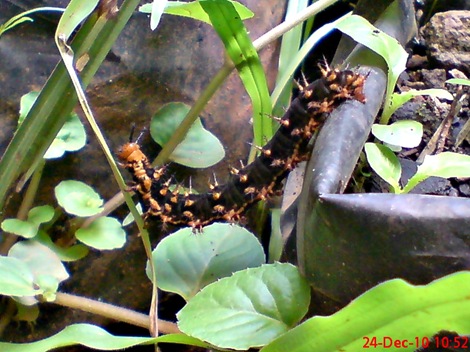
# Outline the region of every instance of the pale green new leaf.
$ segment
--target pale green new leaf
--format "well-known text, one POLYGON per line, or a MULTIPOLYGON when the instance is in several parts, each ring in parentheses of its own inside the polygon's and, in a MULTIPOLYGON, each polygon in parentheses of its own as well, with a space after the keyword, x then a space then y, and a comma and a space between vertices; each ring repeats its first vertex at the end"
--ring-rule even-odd
POLYGON ((395 193, 399 193, 401 188, 400 187, 399 182, 401 175, 401 166, 397 157, 388 147, 377 143, 366 143, 364 147, 368 162, 372 169, 385 181, 390 185, 395 193))

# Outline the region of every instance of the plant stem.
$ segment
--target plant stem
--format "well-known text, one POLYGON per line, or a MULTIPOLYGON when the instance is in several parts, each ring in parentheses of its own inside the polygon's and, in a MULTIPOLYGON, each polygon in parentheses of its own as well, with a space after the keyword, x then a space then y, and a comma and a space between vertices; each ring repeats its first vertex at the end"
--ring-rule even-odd
MULTIPOLYGON (((149 316, 135 311, 110 304, 62 292, 57 292, 55 301, 51 303, 70 308, 76 309, 95 314, 115 320, 144 328, 149 330, 150 324, 149 316)), ((159 320, 158 324, 160 332, 165 334, 174 333, 181 333, 175 323, 162 320, 159 320)))

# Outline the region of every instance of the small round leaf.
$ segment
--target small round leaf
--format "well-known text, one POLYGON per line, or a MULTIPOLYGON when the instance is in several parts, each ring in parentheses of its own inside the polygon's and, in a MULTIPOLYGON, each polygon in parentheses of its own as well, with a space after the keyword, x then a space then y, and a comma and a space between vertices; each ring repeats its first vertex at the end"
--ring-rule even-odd
MULTIPOLYGON (((211 166, 222 160, 225 155, 224 148, 218 139, 214 135, 204 128, 199 117, 190 128, 185 138, 176 148, 171 155, 170 159, 175 162, 189 167, 198 168, 203 168, 211 166)), ((151 122, 150 131, 152 138, 162 146, 166 144, 185 117, 191 108, 187 105, 182 103, 170 103, 163 106, 153 117, 151 122)))
POLYGON ((114 218, 108 217, 101 217, 93 222, 90 226, 77 230, 75 234, 77 239, 91 247, 101 250, 109 250, 122 247, 126 241, 126 234, 119 221, 114 218))
POLYGON ((66 152, 76 151, 84 147, 86 143, 86 132, 84 127, 77 114, 71 114, 68 118, 64 125, 55 138, 53 142, 47 151, 44 156, 45 159, 51 159, 60 157, 66 152))
POLYGON ((103 209, 102 207, 103 201, 99 195, 89 186, 81 182, 72 180, 62 181, 55 189, 55 195, 59 203, 67 212, 67 213, 83 217, 90 216, 100 213, 103 209))
POLYGON ((391 145, 400 146, 406 148, 412 148, 418 146, 421 142, 423 131, 423 125, 417 121, 409 120, 401 120, 389 125, 374 124, 372 127, 372 132, 375 137, 384 142, 391 145))

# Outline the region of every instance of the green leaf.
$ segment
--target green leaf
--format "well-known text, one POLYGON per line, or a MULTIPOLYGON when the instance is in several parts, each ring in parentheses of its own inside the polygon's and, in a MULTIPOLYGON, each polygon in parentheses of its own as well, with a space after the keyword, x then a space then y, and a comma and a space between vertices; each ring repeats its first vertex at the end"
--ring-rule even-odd
MULTIPOLYGON (((65 123, 51 144, 44 156, 45 159, 59 158, 67 151, 76 151, 84 147, 86 143, 86 132, 84 127, 77 114, 71 113, 66 119, 65 123)), ((29 92, 21 97, 20 104, 20 108, 18 124, 20 125, 24 120, 38 96, 40 92, 29 92)))
POLYGON ((424 96, 426 95, 449 100, 453 100, 452 94, 446 90, 436 88, 434 89, 416 90, 412 89, 408 91, 399 93, 393 93, 390 98, 389 107, 387 110, 387 116, 390 117, 397 109, 416 96, 424 96))
POLYGON ((35 237, 41 224, 48 222, 53 219, 54 213, 54 209, 50 206, 47 205, 43 206, 39 206, 34 208, 29 211, 27 221, 16 219, 7 219, 2 222, 1 227, 4 231, 18 235, 27 238, 31 238, 35 237))
POLYGON ((461 85, 470 86, 470 79, 465 79, 454 78, 447 80, 446 83, 458 85, 461 85))
POLYGON ((96 7, 100 0, 90 0, 86 1, 78 0, 71 0, 67 6, 64 13, 61 17, 57 26, 56 32, 56 36, 63 35, 66 42, 68 39, 78 26, 82 22, 87 18, 96 7))
MULTIPOLYGON (((375 287, 362 295, 338 312, 328 317, 313 317, 262 349, 261 352, 304 352, 317 351, 332 352, 336 351, 349 352, 363 351, 366 337, 371 338, 375 337, 378 342, 382 342, 386 336, 395 340, 405 340, 415 343, 415 338, 429 337, 441 330, 455 331, 463 335, 470 335, 470 301, 467 296, 470 291, 470 272, 461 272, 442 278, 424 286, 414 286, 400 279, 396 279, 385 282, 375 287)), ((409 344, 408 348, 403 347, 398 351, 414 351, 418 346, 409 344)))
MULTIPOLYGON (((209 17, 205 11, 203 10, 199 1, 186 2, 172 1, 168 1, 165 8, 164 13, 174 15, 191 18, 204 22, 208 24, 211 24, 209 17)), ((238 2, 234 1, 230 1, 236 9, 242 20, 254 17, 254 13, 250 10, 238 2)), ((140 7, 138 11, 145 13, 152 13, 152 4, 145 4, 140 7)))
POLYGON ((64 125, 57 135, 56 137, 44 156, 45 159, 52 159, 61 157, 65 152, 70 152, 79 150, 86 145, 86 132, 84 127, 82 123, 77 114, 71 114, 67 119, 64 125))
MULTIPOLYGON (((125 227, 133 223, 134 222, 134 218, 131 212, 129 212, 127 216, 124 219, 122 223, 122 226, 125 227)), ((136 206, 136 208, 139 214, 142 215, 142 205, 139 203, 137 203, 136 206)))
POLYGON ((427 155, 424 159, 423 163, 419 166, 415 175, 411 178, 409 180, 406 186, 404 187, 403 192, 408 192, 425 179, 432 176, 446 178, 458 177, 461 178, 466 178, 470 177, 470 156, 451 152, 444 152, 436 155, 427 155))
POLYGON ((12 343, 0 342, 0 351, 11 352, 42 352, 52 350, 58 348, 80 344, 98 350, 120 350, 134 346, 158 343, 174 343, 191 345, 209 349, 208 345, 196 339, 180 334, 169 334, 156 338, 124 336, 115 336, 110 334, 100 327, 89 324, 74 324, 67 327, 58 333, 50 337, 35 342, 19 344, 12 343))
POLYGON ((152 31, 155 30, 160 22, 161 17, 163 14, 165 7, 167 6, 168 0, 154 0, 152 4, 152 8, 150 22, 150 27, 152 31))
POLYGON ((24 22, 33 22, 32 18, 25 16, 38 12, 45 12, 49 11, 54 12, 63 12, 64 10, 65 9, 54 7, 41 7, 23 12, 11 18, 3 24, 0 25, 0 36, 7 31, 20 24, 24 22))
POLYGON ((204 233, 200 235, 194 235, 191 228, 182 229, 163 239, 154 250, 152 255, 155 265, 158 283, 158 287, 163 290, 177 293, 188 301, 205 286, 223 277, 230 276, 233 272, 252 267, 256 267, 266 262, 263 249, 256 237, 245 229, 236 225, 216 223, 204 228, 204 233))
POLYGON ((387 89, 384 110, 384 115, 391 116, 389 102, 399 75, 405 70, 408 55, 404 49, 396 39, 388 35, 368 22, 366 19, 357 15, 352 15, 339 22, 337 25, 338 29, 349 36, 357 42, 365 46, 383 57, 388 67, 388 72, 387 89))
POLYGON ((249 348, 262 346, 286 332, 302 318, 307 311, 310 299, 310 289, 305 279, 299 274, 298 269, 290 264, 277 263, 240 271, 227 278, 222 279, 206 287, 192 299, 188 303, 177 315, 179 328, 187 334, 208 342, 220 348, 225 348, 245 350, 249 348))
POLYGON ((201 0, 200 4, 209 17, 212 24, 222 41, 229 56, 235 65, 239 73, 241 79, 252 101, 253 115, 254 143, 259 146, 263 144, 273 136, 273 128, 270 119, 266 117, 272 115, 272 108, 265 74, 257 52, 253 45, 245 27, 237 11, 232 3, 226 0, 201 0))
POLYGON ((27 238, 32 238, 36 236, 38 230, 38 226, 29 222, 18 219, 7 219, 2 222, 1 227, 3 231, 27 238))
POLYGON ((67 181, 62 181, 59 185, 55 187, 55 195, 58 202, 66 211, 67 213, 83 217, 90 216, 100 213, 103 209, 102 207, 103 201, 99 195, 89 186, 79 181, 69 180, 67 181))
POLYGON ((76 244, 72 246, 65 248, 58 246, 54 244, 49 236, 46 232, 40 230, 38 234, 35 238, 36 240, 50 249, 58 256, 60 260, 64 262, 68 262, 75 261, 81 259, 87 255, 89 251, 87 247, 83 244, 76 244))
MULTIPOLYGON (((183 165, 195 168, 205 168, 213 165, 222 160, 225 155, 224 148, 218 139, 210 132, 204 128, 199 117, 188 132, 185 138, 176 148, 171 155, 170 159, 175 162, 183 165)), ((150 132, 153 139, 162 146, 166 144, 189 111, 191 107, 182 103, 170 103, 165 105, 153 116, 150 127, 150 132)))
POLYGON ((96 249, 103 250, 108 250, 120 248, 126 243, 126 234, 118 220, 110 217, 102 217, 92 222, 88 227, 78 229, 75 234, 80 241, 96 249))
MULTIPOLYGON (((317 43, 333 30, 335 29, 337 23, 338 23, 351 14, 348 14, 333 22, 326 24, 319 28, 313 33, 309 37, 305 42, 300 49, 292 53, 292 57, 288 59, 283 68, 283 72, 280 71, 276 82, 276 86, 271 95, 272 104, 276 106, 276 110, 283 113, 279 108, 284 109, 287 105, 283 102, 281 97, 286 88, 292 83, 292 79, 295 72, 299 66, 304 60, 306 56, 310 53, 317 43)), ((288 31, 283 38, 289 33, 288 31)), ((284 45, 284 38, 283 43, 284 45)))
POLYGON ((406 148, 412 148, 418 146, 421 141, 423 133, 423 125, 417 121, 409 120, 401 120, 389 125, 374 124, 372 127, 372 134, 377 138, 385 143, 406 148))
MULTIPOLYGON (((54 293, 57 288, 59 283, 67 279, 69 276, 64 266, 55 253, 48 248, 37 241, 31 240, 19 242, 12 246, 9 252, 9 257, 13 257, 23 262, 29 269, 33 276, 33 281, 35 285, 41 289, 42 293, 47 292, 49 296, 54 293), (50 291, 55 288, 55 291, 50 291), (40 285, 45 285, 44 287, 40 285)), ((27 297, 24 299, 16 299, 24 304, 29 305, 35 304, 37 300, 27 297)))
POLYGON ((27 264, 16 258, 10 257, 0 256, 0 294, 10 296, 33 296, 42 293, 42 289, 35 288, 34 283, 34 276, 27 264))
POLYGON ((372 169, 385 181, 390 184, 395 194, 396 193, 400 193, 401 188, 399 182, 401 175, 401 166, 397 157, 388 147, 377 143, 366 143, 364 147, 368 162, 372 169))

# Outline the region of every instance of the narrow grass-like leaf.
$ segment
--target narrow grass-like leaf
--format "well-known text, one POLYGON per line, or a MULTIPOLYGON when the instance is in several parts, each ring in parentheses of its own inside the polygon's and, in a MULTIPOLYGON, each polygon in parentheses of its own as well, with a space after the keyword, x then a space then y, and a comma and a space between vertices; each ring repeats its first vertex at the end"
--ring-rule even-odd
MULTIPOLYGON (((186 135, 184 140, 175 148, 169 159, 175 162, 189 167, 198 168, 205 168, 213 165, 222 160, 225 155, 223 146, 216 136, 204 128, 199 117, 193 124, 186 135)), ((166 144, 189 111, 190 107, 183 103, 175 103, 167 104, 160 108, 151 120, 150 131, 152 138, 163 147, 166 144)))
MULTIPOLYGON (((276 100, 276 105, 274 103, 273 97, 274 91, 271 97, 273 108, 273 113, 278 116, 282 116, 284 108, 289 105, 292 91, 292 76, 293 72, 290 68, 291 64, 298 52, 301 45, 303 30, 303 24, 299 24, 283 35, 280 49, 278 71, 276 81, 276 88, 280 91, 279 96, 276 100), (289 77, 289 85, 287 81, 281 86, 279 84, 284 76, 289 77), (277 99, 281 99, 278 104, 277 99)), ((284 21, 288 21, 296 17, 299 12, 307 7, 310 1, 305 0, 292 0, 287 2, 287 7, 284 21)))
MULTIPOLYGON (((76 104, 76 96, 68 75, 63 64, 59 64, 45 85, 30 112, 28 118, 20 127, 15 134, 0 162, 0 208, 2 208, 10 187, 19 176, 26 171, 18 186, 21 187, 42 160, 43 155, 64 123, 66 117, 76 104)), ((139 3, 139 0, 124 0, 119 11, 112 19, 104 18, 89 18, 82 26, 74 38, 73 46, 75 51, 79 56, 85 53, 89 56, 89 60, 81 73, 82 83, 84 87, 88 84, 113 44, 115 40, 139 3)))
POLYGON ((318 42, 325 36, 334 29, 338 23, 350 15, 350 12, 334 22, 326 24, 321 27, 314 32, 309 37, 302 46, 290 60, 286 65, 281 76, 277 79, 276 86, 274 90, 271 95, 272 104, 275 106, 278 105, 278 100, 282 92, 288 84, 292 79, 295 71, 307 55, 318 42))
POLYGON ((271 103, 265 74, 257 52, 253 45, 245 27, 237 11, 232 3, 226 0, 201 0, 200 3, 204 10, 209 16, 211 23, 223 42, 228 54, 238 70, 241 79, 252 101, 253 113, 253 118, 254 140, 255 145, 262 145, 273 136, 273 131, 271 120, 265 116, 271 115, 272 111, 271 103))
POLYGON ((82 22, 87 18, 96 7, 100 0, 90 0, 86 1, 78 0, 71 0, 68 5, 57 26, 56 33, 59 33, 64 36, 64 40, 67 41, 73 32, 78 26, 82 22))
POLYGON ((401 188, 400 187, 399 182, 401 175, 401 166, 397 157, 389 148, 381 144, 375 143, 366 143, 364 147, 368 162, 372 169, 385 181, 390 184, 394 193, 399 193, 401 188))
POLYGON ((297 268, 289 264, 274 263, 257 268, 252 268, 237 272, 230 277, 222 279, 206 287, 192 299, 188 303, 178 314, 178 325, 181 330, 189 335, 210 343, 220 348, 226 348, 244 350, 265 345, 277 337, 286 332, 302 318, 307 311, 310 299, 310 289, 306 281, 299 273, 297 268))
MULTIPOLYGON (((366 339, 375 337, 378 342, 383 342, 386 337, 391 338, 395 341, 408 341, 410 345, 395 350, 404 351, 413 351, 421 346, 416 346, 416 338, 430 337, 441 330, 454 331, 463 335, 470 335, 470 301, 467 296, 470 291, 470 272, 460 272, 435 281, 425 286, 414 286, 400 279, 391 280, 379 285, 365 293, 338 312, 328 317, 318 316, 308 320, 262 349, 261 352, 309 352, 314 351, 333 352, 337 351, 348 352, 363 351, 366 339)), ((382 344, 378 349, 386 351, 382 344)))
POLYGON ((204 233, 200 236, 195 236, 189 227, 178 231, 162 240, 153 252, 153 258, 157 274, 158 285, 160 289, 178 293, 188 301, 205 286, 223 277, 229 276, 234 272, 251 267, 256 267, 266 262, 263 249, 256 237, 245 229, 236 225, 216 223, 204 228, 204 233))
POLYGON ((11 18, 3 24, 0 25, 0 37, 7 31, 20 24, 27 21, 29 22, 33 22, 33 19, 26 16, 39 12, 63 12, 64 9, 56 7, 40 7, 34 9, 23 12, 11 18))
POLYGON ((465 79, 454 78, 447 80, 446 83, 457 85, 461 85, 470 86, 470 79, 465 79))
POLYGON ((391 145, 407 148, 412 148, 418 146, 422 140, 423 130, 423 125, 417 121, 409 120, 401 120, 389 125, 374 124, 372 127, 372 134, 381 141, 391 145))
POLYGON ((52 350, 58 348, 80 344, 87 347, 98 350, 120 350, 139 345, 143 345, 159 343, 173 343, 190 345, 205 348, 209 348, 209 346, 201 341, 182 334, 169 334, 156 338, 124 336, 113 336, 103 329, 97 326, 89 324, 74 324, 67 327, 58 333, 50 337, 35 342, 18 344, 12 343, 0 342, 0 351, 11 352, 43 352, 52 350))

